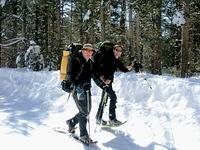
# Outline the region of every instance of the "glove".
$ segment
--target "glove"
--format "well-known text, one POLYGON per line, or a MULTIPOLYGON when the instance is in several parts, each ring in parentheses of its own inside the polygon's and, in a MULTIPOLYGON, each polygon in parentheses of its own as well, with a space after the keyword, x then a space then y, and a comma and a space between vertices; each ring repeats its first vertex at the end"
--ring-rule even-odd
POLYGON ((61 82, 62 89, 64 90, 64 91, 69 93, 72 92, 73 88, 72 83, 68 81, 64 80, 61 82))
POLYGON ((108 94, 110 91, 111 89, 112 91, 111 86, 107 85, 105 85, 104 87, 103 85, 103 90, 107 92, 108 94))
POLYGON ((91 84, 89 83, 84 83, 83 85, 83 89, 86 91, 90 90, 91 86, 91 84))

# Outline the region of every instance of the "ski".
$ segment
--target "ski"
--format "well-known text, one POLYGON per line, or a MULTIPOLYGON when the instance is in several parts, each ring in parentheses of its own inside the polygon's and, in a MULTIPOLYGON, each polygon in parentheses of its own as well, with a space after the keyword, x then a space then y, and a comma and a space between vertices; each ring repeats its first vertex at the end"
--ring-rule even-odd
POLYGON ((84 145, 89 146, 94 145, 98 143, 98 141, 93 141, 93 140, 88 143, 83 142, 78 135, 74 134, 70 134, 70 137, 74 140, 78 142, 83 144, 84 145))
POLYGON ((80 140, 80 138, 77 134, 73 133, 70 133, 67 128, 58 127, 54 127, 56 128, 53 128, 53 130, 59 133, 65 134, 71 138, 71 139, 76 141, 87 146, 90 146, 95 144, 99 142, 97 141, 93 141, 93 140, 89 142, 91 143, 86 143, 80 140))
MULTIPOLYGON (((68 134, 72 134, 72 132, 68 132, 70 131, 66 128, 60 127, 54 127, 53 130, 59 133, 68 134)), ((74 128, 74 129, 75 130, 77 127, 74 128)))
POLYGON ((118 125, 112 125, 108 123, 108 121, 104 124, 102 124, 102 128, 107 128, 118 127, 126 123, 128 121, 125 121, 118 125))

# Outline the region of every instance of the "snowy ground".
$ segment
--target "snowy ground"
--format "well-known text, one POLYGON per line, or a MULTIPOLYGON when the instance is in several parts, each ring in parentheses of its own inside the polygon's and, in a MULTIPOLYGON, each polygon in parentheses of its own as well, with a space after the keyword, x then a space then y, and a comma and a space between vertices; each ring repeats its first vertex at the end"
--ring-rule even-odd
MULTIPOLYGON (((114 88, 118 96, 117 111, 118 120, 127 120, 128 122, 122 126, 117 128, 113 128, 109 130, 97 130, 95 133, 95 116, 100 98, 101 91, 93 82, 92 92, 93 108, 90 116, 91 128, 91 137, 98 140, 98 144, 90 148, 86 147, 81 144, 74 141, 65 135, 51 130, 55 127, 66 127, 65 120, 73 116, 77 110, 71 97, 67 103, 68 94, 62 91, 60 87, 59 72, 34 72, 17 69, 2 69, 1 67, 0 72, 0 140, 1 150, 11 150, 15 149, 20 150, 53 150, 80 149, 115 150, 198 150, 200 147, 200 77, 196 77, 184 79, 167 76, 157 76, 149 74, 136 74, 132 72, 128 73, 116 73, 114 88)), ((108 108, 107 106, 104 115, 104 119, 108 119, 108 108)))

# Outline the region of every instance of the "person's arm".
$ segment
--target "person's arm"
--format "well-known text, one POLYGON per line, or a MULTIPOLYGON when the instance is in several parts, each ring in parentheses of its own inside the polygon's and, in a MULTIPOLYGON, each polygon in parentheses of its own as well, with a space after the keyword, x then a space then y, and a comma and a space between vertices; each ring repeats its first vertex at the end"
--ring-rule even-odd
POLYGON ((118 61, 118 66, 117 67, 120 71, 124 72, 128 72, 133 68, 132 65, 126 67, 120 62, 122 61, 118 61))
POLYGON ((106 85, 100 78, 100 77, 95 74, 92 74, 92 78, 96 84, 98 86, 103 89, 106 85))
POLYGON ((107 85, 112 83, 112 79, 108 79, 110 78, 106 79, 105 78, 102 74, 100 77, 100 79, 107 85))

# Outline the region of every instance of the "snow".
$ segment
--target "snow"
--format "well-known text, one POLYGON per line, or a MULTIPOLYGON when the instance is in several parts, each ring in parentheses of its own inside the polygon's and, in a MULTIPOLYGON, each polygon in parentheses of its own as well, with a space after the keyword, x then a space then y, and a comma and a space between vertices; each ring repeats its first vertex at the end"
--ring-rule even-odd
POLYGON ((0 3, 1 7, 4 7, 6 0, 1 0, 0 3))
POLYGON ((17 43, 21 41, 24 41, 26 39, 23 37, 18 37, 20 38, 15 38, 7 40, 6 43, 7 44, 0 44, 0 46, 5 47, 7 47, 17 43))
MULTIPOLYGON (((59 78, 59 71, 48 72, 44 71, 39 72, 27 71, 27 69, 16 69, 0 68, 0 124, 0 137, 1 149, 6 150, 20 149, 21 150, 40 150, 44 149, 53 150, 80 149, 115 150, 192 150, 200 148, 200 76, 182 79, 169 76, 160 76, 148 74, 137 74, 130 72, 125 74, 118 72, 115 75, 115 80, 113 86, 118 96, 117 111, 117 116, 119 120, 127 120, 127 123, 119 127, 113 128, 106 131, 98 128, 95 130, 96 126, 95 121, 95 116, 100 98, 101 91, 92 81, 92 97, 93 103, 92 111, 90 115, 91 137, 98 140, 97 145, 90 148, 74 141, 64 134, 58 133, 52 130, 55 127, 66 127, 65 121, 74 115, 78 111, 71 96, 67 102, 68 94, 61 90, 59 78)), ((105 108, 104 119, 108 119, 108 106, 105 108)))
POLYGON ((88 10, 83 19, 83 21, 89 20, 90 18, 91 11, 89 10, 88 10))
POLYGON ((184 24, 185 24, 184 13, 183 11, 176 11, 175 15, 173 17, 172 23, 176 25, 176 26, 180 26, 184 24))

